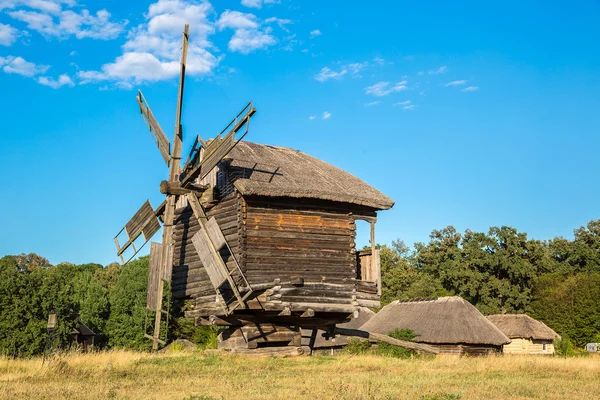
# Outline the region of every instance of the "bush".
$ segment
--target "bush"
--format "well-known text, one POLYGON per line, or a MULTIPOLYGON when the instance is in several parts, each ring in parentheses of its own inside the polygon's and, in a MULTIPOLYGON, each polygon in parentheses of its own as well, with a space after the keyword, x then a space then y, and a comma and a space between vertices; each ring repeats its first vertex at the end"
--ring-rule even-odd
MULTIPOLYGON (((397 358, 409 358, 418 357, 419 355, 412 350, 382 342, 378 344, 377 350, 377 354, 397 358)), ((396 339, 408 341, 414 341, 415 334, 412 330, 408 329, 396 329, 388 333, 388 337, 389 336, 396 339)))
MULTIPOLYGON (((409 358, 418 357, 419 355, 413 351, 402 347, 393 345, 383 342, 379 342, 375 348, 368 340, 363 340, 355 338, 350 338, 348 344, 345 348, 345 351, 350 354, 357 355, 368 354, 399 358, 409 358)), ((396 329, 388 333, 388 336, 396 339, 408 341, 413 341, 415 335, 413 331, 409 329, 396 329)))
POLYGON ((587 356, 588 354, 586 351, 576 348, 568 337, 562 337, 564 338, 554 340, 554 347, 557 355, 564 357, 583 356, 587 356))
POLYGON ((345 348, 345 352, 354 355, 359 355, 366 354, 370 353, 372 345, 368 340, 363 340, 355 338, 349 338, 348 343, 345 348))

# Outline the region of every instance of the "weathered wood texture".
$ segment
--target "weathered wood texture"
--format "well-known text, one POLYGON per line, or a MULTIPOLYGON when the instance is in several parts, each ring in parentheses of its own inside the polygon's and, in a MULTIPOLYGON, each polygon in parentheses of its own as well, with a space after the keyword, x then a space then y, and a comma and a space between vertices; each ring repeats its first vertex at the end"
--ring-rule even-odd
MULTIPOLYGON (((311 202, 302 202, 296 199, 247 200, 234 192, 207 212, 208 217, 214 217, 251 287, 257 286, 256 293, 248 302, 248 308, 253 310, 280 311, 285 315, 297 312, 307 319, 314 317, 316 313, 353 313, 359 306, 380 307, 376 282, 368 282, 357 279, 357 257, 355 247, 355 215, 340 206, 317 207, 311 202), (300 279, 304 282, 300 286, 291 282, 300 279), (280 283, 272 285, 278 279, 280 283)), ((175 231, 173 293, 176 298, 193 298, 193 311, 188 314, 197 317, 220 315, 222 304, 217 303, 215 293, 200 257, 192 244, 192 237, 201 230, 189 207, 178 210, 175 231)), ((225 246, 220 252, 242 291, 245 284, 238 273, 235 261, 229 257, 225 246)), ((222 295, 227 300, 228 293, 222 295)))
MULTIPOLYGON (((176 215, 174 231, 173 282, 173 298, 193 298, 195 303, 195 308, 206 308, 207 312, 213 312, 221 310, 222 306, 216 303, 217 297, 213 286, 198 254, 193 246, 192 239, 200 230, 200 225, 192 212, 191 206, 176 210, 176 215)), ((239 258, 239 241, 238 228, 240 224, 240 199, 234 195, 222 200, 219 204, 207 211, 208 218, 214 217, 219 226, 233 253, 239 258)), ((236 267, 226 247, 220 250, 221 255, 226 263, 228 269, 233 272, 234 278, 240 277, 236 267)))

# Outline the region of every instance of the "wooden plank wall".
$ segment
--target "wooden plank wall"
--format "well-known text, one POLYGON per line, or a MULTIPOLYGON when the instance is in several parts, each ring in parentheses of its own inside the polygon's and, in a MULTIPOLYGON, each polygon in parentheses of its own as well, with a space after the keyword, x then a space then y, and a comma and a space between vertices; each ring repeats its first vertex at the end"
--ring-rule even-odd
POLYGON ((348 210, 329 210, 310 207, 295 199, 266 202, 254 199, 248 201, 242 206, 244 222, 241 252, 244 262, 246 276, 251 284, 270 282, 277 278, 284 280, 299 276, 304 278, 304 285, 299 287, 283 287, 271 291, 267 306, 273 309, 291 303, 297 306, 303 303, 309 304, 318 311, 319 304, 323 304, 323 311, 330 304, 356 306, 356 273, 355 222, 348 210))
MULTIPOLYGON (((211 310, 217 307, 215 290, 211 283, 209 278, 191 241, 192 237, 199 231, 199 225, 192 212, 191 207, 187 206, 176 210, 174 237, 175 241, 173 263, 173 280, 172 285, 173 297, 177 299, 190 298, 194 299, 195 309, 207 308, 211 310)), ((241 223, 240 199, 236 194, 232 194, 207 211, 207 217, 215 217, 233 253, 239 258, 239 251, 240 247, 238 230, 241 223)), ((230 270, 234 271, 234 276, 239 276, 232 259, 224 257, 230 270)), ((227 256, 227 251, 224 247, 222 254, 227 256)))

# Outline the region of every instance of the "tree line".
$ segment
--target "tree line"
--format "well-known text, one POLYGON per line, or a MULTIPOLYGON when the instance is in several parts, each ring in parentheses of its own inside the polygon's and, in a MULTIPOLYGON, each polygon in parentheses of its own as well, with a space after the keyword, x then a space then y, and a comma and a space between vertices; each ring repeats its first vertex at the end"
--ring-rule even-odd
MULTIPOLYGON (((562 238, 543 241, 528 238, 527 234, 510 227, 491 227, 488 232, 458 232, 451 226, 432 232, 428 243, 416 243, 411 250, 400 240, 380 246, 382 275, 382 304, 390 301, 451 295, 458 295, 468 300, 486 315, 497 313, 526 313, 544 322, 565 338, 570 338, 578 347, 593 341, 600 342, 600 219, 575 230, 573 241, 562 238)), ((0 259, 0 354, 12 356, 31 356, 44 352, 48 312, 54 309, 58 314, 57 346, 68 346, 71 342, 71 332, 80 320, 97 333, 95 341, 98 348, 127 348, 141 350, 149 349, 151 342, 144 337, 148 257, 142 257, 125 265, 76 264, 62 263, 53 266, 45 258, 35 254, 7 256, 0 259)), ((193 320, 178 317, 169 319, 169 339, 185 338, 201 344, 214 338, 214 331, 208 328, 194 327, 193 320)), ((171 304, 173 315, 178 316, 186 303, 171 304)))
POLYGON ((382 275, 382 303, 388 303, 396 299, 427 298, 457 294, 472 303, 485 315, 501 313, 525 313, 544 322, 562 336, 580 347, 589 342, 600 342, 600 220, 595 220, 575 230, 573 240, 558 237, 548 241, 544 241, 528 238, 527 234, 507 226, 490 228, 487 232, 474 232, 470 230, 461 233, 451 226, 431 232, 429 243, 416 243, 411 250, 400 240, 392 242, 391 246, 380 246, 382 275))

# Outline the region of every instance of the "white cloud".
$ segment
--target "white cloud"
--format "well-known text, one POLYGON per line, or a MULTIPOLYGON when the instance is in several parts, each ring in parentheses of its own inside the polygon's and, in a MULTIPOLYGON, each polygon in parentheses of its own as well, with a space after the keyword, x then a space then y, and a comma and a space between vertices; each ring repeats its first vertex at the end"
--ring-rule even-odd
POLYGON ((75 0, 0 0, 0 11, 4 9, 13 9, 19 7, 26 7, 38 10, 46 13, 55 14, 59 14, 62 8, 62 3, 69 7, 73 7, 77 4, 75 0))
POLYGON ((208 73, 218 65, 223 56, 217 57, 210 52, 212 45, 208 40, 208 36, 214 32, 214 25, 208 20, 213 11, 211 5, 206 2, 199 3, 182 0, 161 0, 150 5, 146 17, 147 23, 139 25, 128 32, 128 41, 122 46, 123 54, 117 57, 114 62, 104 64, 99 71, 79 71, 78 76, 82 84, 101 81, 111 81, 119 88, 130 89, 134 83, 151 82, 173 78, 179 75, 180 52, 183 24, 190 23, 190 38, 186 70, 187 74, 194 76, 208 73))
POLYGON ((405 101, 397 102, 392 105, 394 106, 405 106, 411 104, 411 100, 407 100, 405 101))
POLYGON ((456 86, 463 85, 467 83, 467 80, 454 80, 456 81, 452 81, 444 85, 444 87, 456 86))
POLYGON ((243 5, 250 8, 261 8, 263 4, 276 4, 280 2, 279 0, 242 0, 241 3, 243 5))
POLYGON ((420 76, 424 75, 424 71, 419 71, 418 74, 420 76))
POLYGON ((479 87, 477 86, 469 86, 467 87, 462 89, 461 91, 466 92, 471 92, 479 90, 479 87))
POLYGON ((416 107, 416 105, 414 105, 410 104, 412 105, 407 105, 403 107, 403 110, 414 110, 416 107))
POLYGON ((380 97, 388 95, 395 92, 403 91, 408 89, 406 85, 408 81, 401 81, 395 84, 391 85, 390 86, 390 82, 379 82, 369 87, 365 88, 365 93, 368 94, 380 97))
POLYGON ((360 63, 352 63, 345 66, 350 72, 354 78, 361 78, 360 72, 365 69, 368 65, 368 62, 364 62, 360 63))
POLYGON ((73 87, 74 83, 68 75, 62 73, 57 80, 44 76, 38 78, 38 83, 56 89, 66 85, 66 86, 73 87))
POLYGON ((226 28, 239 29, 256 29, 259 25, 257 21, 257 17, 253 14, 242 13, 238 11, 233 11, 227 10, 222 13, 219 19, 216 24, 219 29, 222 30, 226 28))
POLYGON ((316 76, 315 74, 315 79, 320 82, 324 82, 330 79, 340 79, 348 72, 345 68, 341 70, 338 72, 334 71, 327 67, 325 67, 321 69, 321 70, 316 76))
POLYGON ((372 107, 377 105, 381 103, 381 101, 373 101, 371 102, 365 103, 365 107, 372 107))
POLYGON ((6 8, 20 8, 6 13, 12 18, 26 23, 28 28, 36 31, 45 36, 63 38, 74 36, 79 39, 88 38, 107 40, 116 38, 123 30, 128 21, 112 22, 110 13, 104 9, 100 10, 93 14, 86 9, 80 11, 62 10, 60 1, 34 0, 14 2, 12 6, 6 8), (32 7, 35 11, 22 9, 21 6, 32 7))
POLYGON ((310 37, 312 38, 322 35, 321 31, 317 29, 318 30, 314 30, 310 32, 310 37))
POLYGON ((332 114, 329 112, 325 111, 322 116, 322 119, 325 120, 330 118, 332 114))
POLYGON ((443 66, 437 69, 438 70, 430 69, 428 72, 429 75, 434 74, 432 75, 442 74, 446 72, 447 68, 446 66, 443 66))
POLYGON ((265 23, 269 24, 270 23, 277 23, 278 26, 282 29, 287 32, 289 32, 289 31, 286 26, 286 25, 291 24, 293 24, 293 21, 289 19, 283 19, 275 17, 270 17, 265 20, 265 23))
POLYGON ((383 65, 385 64, 385 60, 384 59, 379 57, 375 57, 373 60, 376 64, 383 65))
POLYGON ((79 54, 75 51, 72 51, 68 54, 71 56, 75 56, 79 54))
POLYGON ((309 116, 309 120, 314 120, 316 117, 317 116, 309 116))
POLYGON ((19 31, 9 25, 0 23, 0 45, 5 46, 11 46, 16 40, 19 35, 19 31))
POLYGON ((255 50, 265 48, 274 44, 277 42, 274 36, 270 35, 271 29, 267 28, 263 31, 252 29, 239 29, 235 31, 234 35, 228 43, 228 48, 232 51, 236 51, 243 54, 247 54, 255 50))
POLYGON ((6 73, 13 73, 28 77, 32 77, 39 74, 46 72, 50 67, 46 65, 38 65, 34 63, 27 61, 21 57, 9 56, 1 60, 0 65, 3 65, 3 71, 6 73))

